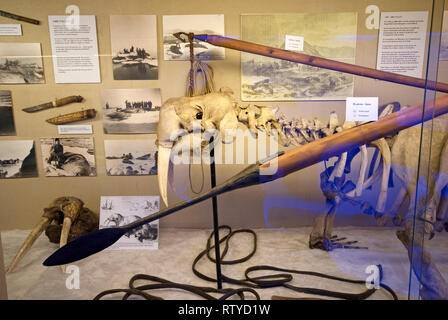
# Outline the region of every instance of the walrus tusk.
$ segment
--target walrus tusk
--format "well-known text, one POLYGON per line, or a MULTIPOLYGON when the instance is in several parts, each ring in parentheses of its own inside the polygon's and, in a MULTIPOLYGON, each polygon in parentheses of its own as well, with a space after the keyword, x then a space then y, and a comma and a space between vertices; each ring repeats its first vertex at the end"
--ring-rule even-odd
MULTIPOLYGON (((69 234, 72 223, 72 219, 68 216, 64 218, 63 223, 60 239, 60 247, 62 247, 67 244, 69 234)), ((61 265, 61 268, 64 273, 65 273, 66 266, 65 265, 61 265)))
POLYGON ((168 206, 167 185, 168 178, 169 174, 169 167, 172 166, 170 159, 171 152, 172 148, 168 148, 160 145, 158 147, 158 178, 159 192, 162 199, 166 206, 168 206))
POLYGON ((11 272, 16 266, 32 246, 37 239, 41 234, 50 224, 52 220, 46 217, 42 217, 42 218, 39 222, 34 228, 28 236, 12 261, 6 271, 7 274, 11 272))

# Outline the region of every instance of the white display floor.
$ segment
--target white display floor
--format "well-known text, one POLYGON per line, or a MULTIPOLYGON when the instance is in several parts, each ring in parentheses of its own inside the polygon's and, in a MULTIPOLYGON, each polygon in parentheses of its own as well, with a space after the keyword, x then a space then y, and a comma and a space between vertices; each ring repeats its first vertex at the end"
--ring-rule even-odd
MULTIPOLYGON (((199 279, 192 273, 191 266, 194 259, 205 247, 210 230, 184 229, 160 229, 159 250, 107 250, 74 263, 79 269, 80 289, 68 289, 66 285, 72 274, 64 274, 59 267, 44 267, 41 262, 59 247, 49 242, 46 236, 42 235, 12 273, 7 275, 8 295, 9 299, 91 299, 104 290, 119 288, 128 288, 129 278, 138 273, 148 274, 176 282, 202 286, 216 286, 216 284, 199 279)), ((345 237, 349 240, 358 240, 360 246, 368 246, 369 250, 349 249, 337 249, 329 253, 319 250, 309 250, 308 245, 308 237, 311 227, 289 229, 256 229, 258 240, 258 250, 250 260, 241 264, 222 267, 223 274, 239 279, 243 278, 245 269, 254 265, 269 265, 284 268, 319 272, 341 277, 364 280, 369 276, 365 271, 369 265, 381 264, 384 271, 384 282, 394 290, 400 299, 407 299, 409 280, 409 262, 406 250, 395 235, 396 228, 370 228, 348 227, 336 228, 334 234, 345 237)), ((297 286, 319 288, 340 292, 359 293, 365 290, 364 286, 351 284, 307 276, 295 275, 292 284, 297 286)), ((448 279, 448 232, 437 233, 433 240, 426 242, 441 273, 448 279)), ((8 265, 30 231, 18 230, 1 232, 5 264, 8 265)), ((240 234, 232 238, 229 253, 226 259, 235 259, 247 255, 252 247, 251 237, 246 234, 240 234)), ((257 289, 262 299, 270 299, 274 295, 293 297, 312 297, 311 295, 296 293, 280 286, 279 288, 257 289)), ((150 292, 166 299, 202 299, 196 295, 173 289, 164 289, 150 292)), ((204 258, 197 267, 209 276, 215 277, 215 266, 204 258)), ((369 299, 391 299, 385 290, 378 290, 369 299)), ((121 293, 107 298, 121 299, 121 293)), ((223 287, 236 287, 225 283, 223 287)))

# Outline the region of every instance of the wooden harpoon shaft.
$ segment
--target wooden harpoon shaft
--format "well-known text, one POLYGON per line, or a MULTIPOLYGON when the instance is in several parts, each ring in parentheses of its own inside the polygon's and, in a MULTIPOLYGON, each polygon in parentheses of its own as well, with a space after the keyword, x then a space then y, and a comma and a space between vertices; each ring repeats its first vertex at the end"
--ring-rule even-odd
POLYGON ((260 166, 263 167, 268 167, 272 161, 278 161, 277 165, 278 167, 277 173, 272 177, 265 177, 268 181, 279 178, 317 163, 350 150, 354 148, 393 134, 399 131, 439 116, 448 113, 448 94, 434 100, 426 102, 425 107, 423 104, 417 105, 389 115, 376 121, 352 128, 341 132, 312 142, 285 152, 284 154, 273 160, 260 166), (424 109, 424 116, 422 113, 424 109))
POLYGON ((195 35, 194 38, 218 46, 236 50, 294 62, 316 67, 328 69, 365 77, 382 80, 405 85, 421 88, 425 88, 442 92, 448 93, 448 84, 431 81, 426 82, 424 79, 417 78, 355 65, 295 52, 280 49, 254 43, 220 36, 205 35, 195 35))

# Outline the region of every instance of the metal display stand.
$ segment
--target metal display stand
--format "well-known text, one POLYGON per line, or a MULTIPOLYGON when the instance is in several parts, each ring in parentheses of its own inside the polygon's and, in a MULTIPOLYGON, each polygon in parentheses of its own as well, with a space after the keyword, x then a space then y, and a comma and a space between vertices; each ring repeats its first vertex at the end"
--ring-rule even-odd
MULTIPOLYGON (((217 281, 217 288, 222 290, 222 285, 221 262, 220 252, 219 237, 219 230, 218 213, 217 198, 215 195, 212 199, 213 211, 213 222, 214 236, 215 254, 215 258, 217 281)), ((209 152, 210 160, 211 187, 213 189, 216 185, 216 175, 214 153, 214 139, 215 138, 211 137, 210 142, 210 154, 209 152)))

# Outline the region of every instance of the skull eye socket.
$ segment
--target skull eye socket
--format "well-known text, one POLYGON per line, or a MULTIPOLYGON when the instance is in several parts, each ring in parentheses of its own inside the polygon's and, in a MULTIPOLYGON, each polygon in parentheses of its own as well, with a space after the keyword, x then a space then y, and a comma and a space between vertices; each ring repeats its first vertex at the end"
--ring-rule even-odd
POLYGON ((202 112, 198 112, 196 115, 196 119, 200 120, 201 118, 202 120, 203 114, 202 112))
POLYGON ((64 217, 64 213, 61 211, 57 211, 57 216, 58 214, 57 221, 59 225, 62 225, 63 223, 64 217))

